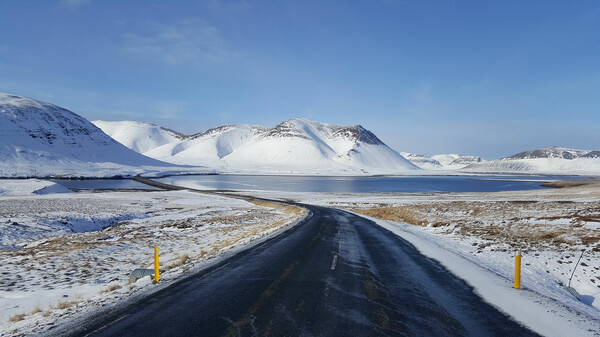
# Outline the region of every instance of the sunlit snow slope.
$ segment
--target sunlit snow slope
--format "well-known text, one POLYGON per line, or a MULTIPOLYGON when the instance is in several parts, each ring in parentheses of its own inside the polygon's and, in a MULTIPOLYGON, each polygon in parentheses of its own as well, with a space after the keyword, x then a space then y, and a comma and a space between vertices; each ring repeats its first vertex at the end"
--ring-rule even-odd
POLYGON ((455 170, 463 168, 470 164, 482 162, 484 161, 479 156, 469 156, 454 154, 442 154, 431 156, 425 156, 427 155, 404 152, 399 153, 414 164, 423 169, 430 170, 455 170))
MULTIPOLYGON (((144 131, 144 127, 132 128, 130 122, 121 122, 121 128, 113 124, 109 129, 104 122, 99 121, 93 122, 118 141, 148 156, 172 163, 194 165, 206 165, 227 172, 298 174, 405 174, 419 169, 385 144, 372 133, 361 126, 344 126, 320 123, 295 117, 272 128, 249 125, 232 125, 215 128, 202 133, 189 136, 183 136, 163 144, 156 143, 155 148, 148 148, 148 131, 144 131), (147 140, 143 147, 138 145, 142 140, 147 140)), ((172 137, 169 130, 154 126, 145 130, 159 130, 160 136, 152 134, 152 139, 163 139, 172 137)))
POLYGON ((52 104, 9 94, 0 93, 0 177, 96 177, 129 176, 142 173, 177 170, 173 165, 140 155, 115 141, 90 122, 75 113, 52 104))
POLYGON ((561 174, 584 175, 600 175, 600 151, 584 150, 579 150, 557 147, 548 147, 535 150, 522 152, 509 157, 484 163, 467 165, 462 171, 481 173, 518 173, 541 174, 561 174))

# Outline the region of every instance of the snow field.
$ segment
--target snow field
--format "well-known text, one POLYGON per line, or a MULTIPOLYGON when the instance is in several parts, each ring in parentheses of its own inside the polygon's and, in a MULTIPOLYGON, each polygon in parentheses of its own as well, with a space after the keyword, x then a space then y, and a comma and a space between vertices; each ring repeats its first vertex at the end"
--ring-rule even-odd
POLYGON ((0 183, 0 196, 21 196, 35 194, 64 193, 71 193, 70 190, 58 184, 48 181, 36 179, 17 179, 13 180, 2 180, 0 183))
POLYGON ((158 192, 125 192, 79 193, 0 197, 0 204, 9 206, 10 214, 1 206, 0 221, 3 234, 8 221, 20 223, 21 235, 14 231, 9 235, 10 249, 0 249, 0 262, 3 267, 0 278, 0 336, 15 336, 39 333, 66 320, 152 289, 150 277, 128 283, 129 272, 137 268, 153 268, 153 246, 159 246, 160 253, 161 285, 168 283, 192 269, 206 264, 218 257, 291 225, 302 215, 299 208, 264 203, 252 204, 241 200, 184 191, 158 192), (97 216, 99 227, 91 229, 81 227, 75 219, 97 216))

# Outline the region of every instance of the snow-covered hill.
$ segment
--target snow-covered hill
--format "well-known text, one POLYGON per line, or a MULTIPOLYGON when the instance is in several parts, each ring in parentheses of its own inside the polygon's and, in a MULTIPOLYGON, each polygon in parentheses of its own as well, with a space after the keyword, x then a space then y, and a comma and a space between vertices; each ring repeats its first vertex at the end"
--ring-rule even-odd
POLYGON ((128 176, 143 173, 152 173, 170 171, 194 171, 179 167, 140 155, 115 141, 87 120, 70 111, 52 104, 9 94, 0 93, 0 177, 97 177, 128 176))
POLYGON ((442 164, 443 168, 446 169, 455 170, 460 169, 472 164, 478 163, 485 162, 482 158, 478 156, 474 156, 454 154, 440 154, 432 156, 432 158, 438 161, 442 164))
POLYGON ((120 143, 137 152, 142 154, 153 148, 170 143, 185 139, 187 136, 169 129, 163 128, 150 123, 145 123, 125 121, 120 122, 98 121, 92 121, 93 124, 115 139, 119 139, 120 143))
POLYGON ((462 170, 464 171, 482 173, 516 173, 539 174, 555 174, 562 175, 566 174, 579 175, 600 175, 600 151, 596 150, 577 150, 559 147, 547 147, 540 149, 518 153, 512 156, 489 162, 469 165, 462 170))
POLYGON ((439 161, 434 159, 431 157, 422 154, 418 154, 405 152, 399 152, 402 156, 414 164, 419 167, 426 170, 437 170, 444 169, 444 167, 439 161))
POLYGON ((455 154, 445 154, 435 155, 430 157, 422 154, 417 154, 405 152, 401 152, 401 155, 420 168, 428 170, 455 170, 463 168, 466 166, 474 163, 483 162, 481 158, 477 156, 467 156, 455 154))
POLYGON ((295 174, 405 174, 419 169, 385 144, 372 133, 359 125, 347 126, 320 123, 296 117, 271 128, 251 125, 231 125, 219 127, 192 136, 180 137, 164 144, 158 144, 153 148, 134 146, 139 140, 148 139, 147 130, 160 130, 162 140, 167 131, 157 126, 132 128, 130 122, 121 122, 121 127, 113 123, 110 128, 105 128, 103 122, 94 122, 118 141, 134 149, 146 149, 140 153, 154 158, 172 163, 192 165, 206 165, 227 172, 295 174), (129 128, 130 132, 124 132, 124 128, 129 128))

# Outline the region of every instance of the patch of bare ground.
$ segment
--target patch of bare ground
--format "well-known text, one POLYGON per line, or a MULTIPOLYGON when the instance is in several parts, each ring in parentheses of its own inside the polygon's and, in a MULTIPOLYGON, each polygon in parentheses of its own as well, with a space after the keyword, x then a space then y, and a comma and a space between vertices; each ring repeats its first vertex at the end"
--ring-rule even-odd
POLYGON ((253 204, 259 206, 281 210, 283 210, 283 213, 288 214, 294 214, 301 213, 303 210, 299 207, 295 206, 291 206, 287 204, 262 200, 248 200, 248 202, 253 204))
POLYGON ((425 217, 416 209, 419 207, 411 206, 399 206, 395 207, 382 207, 362 209, 351 209, 352 211, 366 215, 386 220, 399 222, 403 222, 414 225, 423 226, 428 224, 425 217))
POLYGON ((587 178, 589 179, 584 179, 566 180, 550 182, 541 185, 545 187, 558 188, 564 188, 575 187, 595 185, 595 186, 600 187, 600 178, 587 178))
POLYGON ((526 251, 535 250, 568 250, 576 246, 595 251, 600 251, 600 204, 596 202, 555 200, 520 199, 518 200, 456 201, 442 201, 430 200, 397 206, 366 208, 350 208, 355 212, 386 220, 408 223, 413 225, 438 228, 440 233, 476 238, 484 242, 483 246, 498 250, 517 249, 526 251))

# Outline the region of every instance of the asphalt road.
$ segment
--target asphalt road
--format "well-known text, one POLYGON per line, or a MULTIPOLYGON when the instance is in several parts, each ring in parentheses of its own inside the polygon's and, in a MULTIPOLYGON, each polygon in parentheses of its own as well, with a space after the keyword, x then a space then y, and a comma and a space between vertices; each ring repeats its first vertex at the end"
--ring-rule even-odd
POLYGON ((143 300, 95 317, 65 334, 71 336, 363 336, 536 336, 479 298, 465 282, 455 277, 437 262, 423 256, 409 243, 366 219, 339 210, 308 206, 312 214, 306 221, 283 233, 201 272, 179 281, 143 300))

